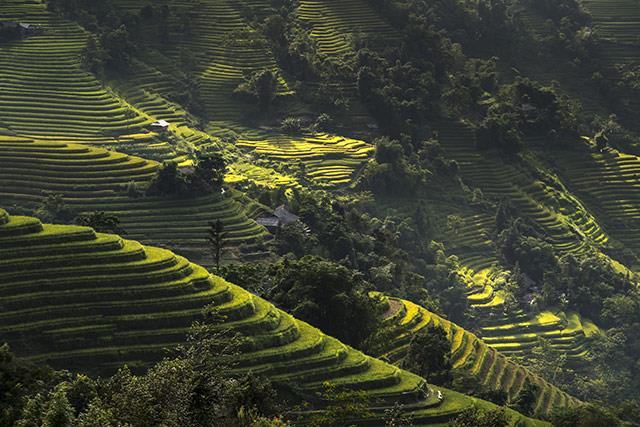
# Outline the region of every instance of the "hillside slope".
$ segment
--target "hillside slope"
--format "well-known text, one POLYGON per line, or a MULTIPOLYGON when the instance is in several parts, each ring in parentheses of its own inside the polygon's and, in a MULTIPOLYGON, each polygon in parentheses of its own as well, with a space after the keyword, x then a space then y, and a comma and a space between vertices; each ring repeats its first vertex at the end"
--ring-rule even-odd
POLYGON ((527 382, 537 385, 539 389, 535 407, 536 414, 540 416, 549 416, 554 409, 576 405, 579 401, 525 368, 519 365, 490 346, 481 339, 457 325, 409 301, 387 297, 388 307, 384 320, 387 327, 382 334, 381 346, 376 355, 392 362, 399 362, 406 353, 413 335, 430 326, 440 326, 447 332, 452 348, 451 361, 455 370, 466 371, 490 389, 504 391, 510 399, 514 399, 527 382))
POLYGON ((162 358, 165 349, 181 342, 191 322, 199 318, 204 304, 213 304, 217 313, 226 319, 221 326, 241 333, 249 338, 244 352, 237 359, 239 372, 251 371, 292 385, 303 398, 312 398, 325 387, 325 381, 354 390, 363 390, 376 402, 375 410, 382 417, 381 411, 395 402, 403 402, 417 423, 427 424, 444 421, 466 408, 487 404, 443 389, 444 400, 438 397, 437 389, 426 385, 423 379, 356 351, 303 322, 299 321, 240 288, 210 274, 204 269, 167 251, 150 247, 112 235, 96 233, 90 228, 42 224, 34 218, 10 216, 6 211, 0 210, 0 294, 2 302, 0 337, 11 345, 14 351, 33 361, 46 362, 54 366, 95 373, 112 371, 124 363, 134 367, 143 367, 162 358))
POLYGON ((77 212, 104 211, 118 216, 124 229, 131 238, 164 245, 187 252, 200 253, 206 245, 206 232, 210 221, 221 220, 225 226, 228 241, 230 245, 252 244, 264 237, 267 231, 247 216, 249 205, 235 200, 236 192, 181 198, 155 197, 128 194, 127 190, 133 182, 142 189, 147 186, 159 167, 157 162, 106 150, 78 144, 53 142, 6 136, 0 136, 0 201, 4 206, 17 205, 34 209, 38 207, 47 193, 61 195, 67 206, 77 212))

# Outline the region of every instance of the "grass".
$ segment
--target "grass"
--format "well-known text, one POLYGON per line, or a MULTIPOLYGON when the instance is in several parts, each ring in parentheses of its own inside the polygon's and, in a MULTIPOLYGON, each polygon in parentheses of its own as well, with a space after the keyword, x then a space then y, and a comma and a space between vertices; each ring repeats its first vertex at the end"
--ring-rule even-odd
POLYGON ((5 204, 15 204, 36 208, 44 199, 44 192, 61 194, 69 207, 78 212, 104 211, 118 216, 129 237, 149 243, 161 243, 187 253, 202 251, 209 222, 220 219, 225 226, 229 245, 253 244, 266 236, 266 231, 249 217, 243 206, 251 206, 235 191, 226 196, 214 195, 183 199, 152 197, 133 197, 127 194, 127 189, 132 181, 143 190, 159 168, 156 162, 120 153, 78 144, 67 144, 22 138, 0 136, 0 196, 5 204))
MULTIPOLYGON (((538 400, 539 409, 537 416, 548 416, 553 408, 577 404, 578 400, 563 392, 494 349, 475 335, 409 301, 392 298, 387 298, 394 310, 386 313, 385 323, 390 334, 385 336, 380 349, 373 355, 382 356, 392 361, 399 362, 407 351, 409 342, 412 336, 429 325, 441 325, 447 333, 452 346, 452 364, 455 369, 466 371, 490 388, 504 391, 511 399, 515 398, 525 382, 534 382, 542 385, 538 400)), ((540 324, 553 324, 555 317, 552 313, 545 313, 539 317, 540 324)))
POLYGON ((29 218, 10 216, 0 208, 0 296, 3 302, 0 332, 16 353, 36 362, 46 362, 56 367, 91 373, 107 373, 124 363, 139 369, 161 359, 165 351, 184 340, 191 322, 201 317, 201 308, 208 303, 213 304, 225 320, 219 327, 242 333, 249 338, 249 343, 238 358, 237 372, 258 371, 274 379, 292 384, 304 396, 314 395, 322 390, 326 380, 336 386, 365 392, 374 402, 376 415, 366 422, 380 422, 385 408, 398 401, 406 403, 407 412, 428 425, 445 421, 477 402, 467 397, 444 390, 445 398, 441 403, 432 390, 426 399, 419 391, 426 386, 421 378, 354 350, 314 328, 282 312, 269 303, 165 250, 145 246, 113 236, 96 233, 91 229, 71 226, 50 226, 29 218))

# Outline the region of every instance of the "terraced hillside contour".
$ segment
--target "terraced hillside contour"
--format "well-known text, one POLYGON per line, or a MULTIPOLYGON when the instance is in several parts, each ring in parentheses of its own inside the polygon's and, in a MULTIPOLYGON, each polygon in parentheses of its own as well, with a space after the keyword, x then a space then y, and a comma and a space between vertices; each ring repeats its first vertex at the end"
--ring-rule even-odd
POLYGON ((470 185, 481 189, 484 194, 497 200, 505 199, 516 209, 520 215, 526 218, 539 229, 546 240, 560 253, 579 253, 585 250, 588 241, 598 244, 606 243, 608 238, 596 221, 575 197, 571 196, 569 192, 555 188, 542 180, 531 177, 521 168, 500 159, 496 153, 485 154, 478 150, 472 129, 461 124, 451 122, 442 124, 440 131, 441 141, 448 155, 459 163, 462 177, 470 185))
POLYGON ((572 187, 595 213, 606 228, 609 234, 637 254, 640 249, 640 200, 637 194, 637 189, 640 185, 640 160, 637 156, 610 149, 603 152, 586 150, 562 151, 555 152, 557 164, 562 171, 565 178, 572 187))
POLYGON ((578 404, 578 400, 565 393, 532 372, 514 362, 473 334, 409 301, 388 297, 389 308, 385 314, 385 323, 388 328, 385 332, 382 347, 377 355, 392 362, 399 362, 406 353, 413 335, 430 326, 440 326, 446 331, 452 346, 452 362, 454 369, 466 371, 476 378, 483 384, 491 389, 505 391, 510 399, 514 399, 526 383, 532 383, 538 386, 540 391, 537 397, 536 412, 539 416, 548 416, 555 407, 566 407, 578 404))
POLYGON ((230 129, 238 135, 236 145, 244 151, 257 158, 266 159, 272 162, 277 162, 286 167, 297 163, 301 168, 300 172, 314 184, 328 186, 338 186, 350 183, 356 174, 372 156, 374 151, 373 145, 364 141, 340 136, 323 133, 314 134, 310 133, 297 136, 284 134, 270 129, 250 129, 229 123, 218 123, 210 126, 210 130, 213 135, 230 129))
POLYGON ((69 142, 78 142, 98 144, 116 144, 131 153, 143 153, 146 157, 160 159, 177 157, 176 153, 163 137, 145 128, 155 120, 139 113, 128 104, 107 89, 89 73, 81 69, 80 59, 82 51, 86 45, 88 34, 76 24, 57 18, 48 12, 44 3, 19 0, 5 0, 0 3, 0 21, 13 21, 36 25, 39 29, 38 33, 19 40, 0 44, 0 123, 20 135, 69 142))
MULTIPOLYGON (((495 153, 486 154, 477 149, 474 134, 471 129, 460 124, 448 122, 440 126, 440 139, 447 154, 459 163, 461 175, 468 185, 481 189, 484 195, 497 200, 507 200, 517 211, 519 215, 528 219, 559 254, 572 253, 585 253, 591 245, 598 246, 609 242, 609 237, 584 205, 566 189, 555 188, 558 184, 546 182, 541 178, 530 177, 525 170, 500 159, 495 153)), ((499 289, 505 273, 500 267, 490 237, 495 231, 495 219, 485 213, 479 213, 473 216, 465 217, 461 226, 451 232, 445 240, 452 254, 459 256, 462 274, 468 279, 469 288, 468 297, 472 307, 482 313, 483 318, 493 320, 483 322, 481 330, 488 344, 504 353, 522 355, 535 345, 538 337, 549 339, 552 346, 578 361, 587 351, 585 338, 597 328, 590 322, 574 314, 546 312, 533 316, 521 310, 507 315, 503 311, 504 297, 499 289)))
MULTIPOLYGON (((591 16, 598 36, 601 40, 600 54, 604 61, 605 65, 612 69, 617 65, 639 64, 640 60, 640 39, 638 35, 640 31, 640 7, 636 0, 586 0, 581 3, 591 16)), ((640 101, 635 97, 630 97, 628 106, 620 111, 620 115, 627 119, 630 126, 637 126, 637 114, 640 110, 640 101)))
POLYGON ((224 223, 229 243, 236 246, 245 243, 251 244, 265 236, 266 231, 248 216, 252 204, 236 200, 239 195, 234 192, 190 198, 177 198, 138 196, 127 194, 127 190, 134 182, 144 189, 159 168, 156 162, 85 145, 42 141, 0 135, 0 202, 5 206, 16 205, 36 208, 43 200, 46 192, 62 195, 67 205, 77 212, 105 211, 117 215, 129 237, 147 242, 159 243, 186 251, 201 252, 206 242, 207 223, 220 219, 224 223))
POLYGON ((311 26, 311 35, 315 40, 321 53, 330 56, 345 54, 352 51, 352 38, 358 34, 375 35, 388 38, 394 36, 394 29, 364 0, 326 0, 322 1, 312 0, 301 0, 297 13, 300 20, 311 26))
MULTIPOLYGON (((237 120, 243 115, 246 105, 234 98, 232 94, 236 86, 243 81, 245 75, 255 71, 267 69, 281 75, 272 52, 266 42, 259 43, 255 41, 258 35, 243 15, 239 3, 227 0, 172 0, 167 2, 172 12, 170 18, 170 41, 168 45, 162 44, 157 40, 148 40, 149 44, 171 60, 151 61, 151 65, 168 74, 173 74, 172 61, 179 60, 181 49, 189 49, 197 58, 196 75, 202 100, 209 118, 215 120, 237 120), (188 16, 190 28, 189 34, 185 34, 180 23, 181 16, 188 16)), ((153 3, 137 0, 116 0, 115 3, 121 10, 136 14, 147 4, 153 3)), ((278 93, 283 96, 291 93, 284 79, 279 77, 278 93)), ((168 94, 160 88, 159 94, 168 94)))
POLYGON ((136 367, 144 367, 161 358, 166 348, 181 343, 192 321, 199 318, 204 305, 211 303, 225 320, 221 327, 239 332, 249 338, 235 369, 241 372, 251 371, 293 385, 306 397, 323 390, 325 381, 347 388, 365 391, 376 403, 377 417, 383 417, 381 411, 395 402, 403 402, 416 421, 423 424, 444 421, 468 407, 486 404, 443 389, 444 400, 438 398, 437 390, 427 386, 423 379, 360 353, 281 311, 265 301, 209 273, 204 269, 168 251, 142 245, 115 235, 96 233, 91 228, 42 224, 34 218, 12 216, 0 209, 0 296, 2 303, 0 314, 0 340, 8 342, 16 353, 33 361, 49 363, 53 366, 94 373, 112 371, 123 363, 136 367))

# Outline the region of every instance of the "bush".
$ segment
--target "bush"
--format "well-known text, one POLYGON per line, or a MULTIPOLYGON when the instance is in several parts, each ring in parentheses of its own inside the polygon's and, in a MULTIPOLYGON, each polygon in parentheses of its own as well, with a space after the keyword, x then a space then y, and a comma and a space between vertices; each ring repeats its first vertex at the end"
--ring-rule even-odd
POLYGON ((296 134, 301 133, 303 128, 301 119, 293 117, 288 117, 283 119, 281 125, 281 130, 286 133, 291 134, 296 134))
POLYGON ((439 385, 447 385, 452 381, 451 345, 446 333, 442 327, 427 326, 412 337, 407 353, 402 361, 402 367, 424 378, 429 382, 439 385))
POLYGON ((299 260, 291 261, 286 259, 277 265, 272 273, 275 285, 270 300, 283 309, 298 318, 308 322, 330 335, 352 346, 361 347, 379 325, 379 308, 376 302, 369 297, 367 286, 360 275, 339 264, 328 261, 318 257, 306 256, 299 260))
POLYGON ((259 106, 263 111, 268 109, 275 99, 278 82, 277 81, 277 77, 273 71, 269 70, 263 70, 255 72, 245 79, 245 81, 237 86, 233 93, 252 102, 257 102, 259 106))

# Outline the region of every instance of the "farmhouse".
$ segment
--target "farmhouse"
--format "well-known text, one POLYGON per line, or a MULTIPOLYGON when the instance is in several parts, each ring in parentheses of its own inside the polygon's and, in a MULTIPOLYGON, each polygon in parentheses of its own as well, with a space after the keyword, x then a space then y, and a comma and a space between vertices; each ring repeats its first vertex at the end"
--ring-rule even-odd
MULTIPOLYGON (((300 221, 300 217, 292 213, 283 205, 281 205, 274 210, 274 215, 272 216, 261 217, 256 220, 257 223, 265 227, 270 233, 274 234, 278 231, 280 227, 294 223, 300 221)), ((305 232, 310 232, 307 226, 303 224, 305 232)))
POLYGON ((165 132, 169 129, 170 123, 164 120, 158 120, 150 125, 151 129, 158 132, 165 132))
POLYGON ((277 217, 273 216, 274 217, 270 216, 269 217, 265 217, 259 218, 255 221, 260 225, 261 225, 266 228, 269 232, 273 234, 277 233, 278 230, 280 226, 280 221, 277 217))
POLYGON ((274 210, 274 216, 277 217, 282 225, 287 225, 300 220, 300 217, 292 213, 283 205, 281 205, 274 210))

